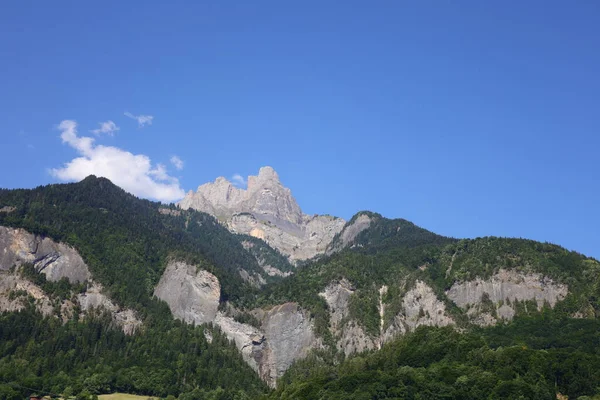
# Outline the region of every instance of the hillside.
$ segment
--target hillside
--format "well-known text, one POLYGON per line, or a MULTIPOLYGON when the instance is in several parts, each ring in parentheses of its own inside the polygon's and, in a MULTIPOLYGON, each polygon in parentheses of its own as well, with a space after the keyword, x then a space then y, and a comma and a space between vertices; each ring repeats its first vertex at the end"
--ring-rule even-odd
POLYGON ((258 237, 231 232, 230 224, 205 213, 138 199, 104 179, 91 176, 78 183, 46 186, 28 190, 0 190, 0 295, 2 344, 0 359, 0 395, 10 399, 29 394, 22 387, 42 388, 49 393, 100 394, 116 391, 164 397, 170 393, 183 399, 222 394, 226 398, 255 398, 264 395, 276 398, 371 398, 376 391, 381 398, 436 398, 433 393, 444 392, 448 398, 477 398, 482 392, 460 389, 469 382, 501 399, 503 394, 549 399, 558 392, 572 396, 597 394, 600 378, 593 370, 598 365, 597 318, 600 314, 600 262, 557 246, 523 239, 494 238, 459 239, 440 236, 403 219, 388 219, 374 212, 359 212, 336 232, 315 258, 291 265, 289 258, 258 237), (584 373, 565 349, 586 360, 584 373), (517 347, 527 346, 526 357, 514 359, 517 347), (518 379, 525 364, 535 376, 518 379), (562 334, 553 337, 545 330, 561 326, 562 334))

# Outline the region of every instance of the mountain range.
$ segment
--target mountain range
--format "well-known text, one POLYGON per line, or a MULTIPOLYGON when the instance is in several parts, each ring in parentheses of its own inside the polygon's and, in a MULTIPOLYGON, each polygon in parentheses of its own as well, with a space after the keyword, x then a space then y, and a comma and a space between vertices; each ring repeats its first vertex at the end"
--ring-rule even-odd
POLYGON ((166 397, 201 398, 483 398, 549 398, 600 395, 600 262, 552 244, 522 239, 490 237, 463 240, 438 235, 403 219, 389 219, 370 211, 360 211, 348 221, 336 217, 304 214, 273 168, 263 166, 243 190, 221 177, 190 192, 179 203, 167 205, 138 199, 103 178, 90 176, 78 183, 42 186, 34 189, 0 190, 0 380, 0 398, 20 398, 31 388, 50 394, 76 394, 83 398, 114 391, 166 397))

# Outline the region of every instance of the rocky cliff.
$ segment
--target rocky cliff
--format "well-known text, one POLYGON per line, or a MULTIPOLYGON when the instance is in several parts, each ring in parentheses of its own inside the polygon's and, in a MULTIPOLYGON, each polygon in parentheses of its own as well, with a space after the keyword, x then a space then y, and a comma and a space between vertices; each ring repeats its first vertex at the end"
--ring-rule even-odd
POLYGON ((462 309, 466 311, 472 322, 479 325, 493 325, 498 319, 511 320, 516 313, 517 305, 522 304, 527 308, 527 302, 532 301, 537 309, 541 310, 544 305, 554 307, 558 301, 563 300, 568 294, 567 286, 555 282, 551 279, 537 273, 521 273, 514 270, 501 269, 498 273, 485 280, 480 278, 470 281, 455 283, 446 293, 447 297, 462 309))
POLYGON ((115 324, 128 334, 132 334, 141 326, 141 322, 132 310, 121 308, 109 299, 102 291, 102 286, 92 280, 92 276, 87 265, 75 249, 63 243, 58 243, 46 237, 32 234, 24 230, 0 226, 0 311, 17 311, 24 308, 28 298, 32 298, 36 309, 41 313, 47 316, 55 315, 60 317, 64 320, 71 318, 75 305, 79 305, 84 315, 97 311, 110 313, 115 324), (85 292, 78 294, 70 300, 61 300, 52 298, 42 288, 28 280, 19 273, 19 267, 26 263, 33 264, 36 271, 45 275, 47 280, 53 282, 66 279, 71 283, 89 282, 85 292))
POLYGON ((31 234, 22 229, 17 229, 0 226, 0 270, 7 270, 14 266, 18 266, 27 263, 32 263, 37 271, 45 274, 47 279, 51 281, 57 281, 66 277, 70 282, 82 282, 90 279, 91 275, 87 266, 76 250, 62 243, 57 243, 46 237, 31 234))
POLYGON ((190 191, 178 205, 184 209, 190 208, 212 214, 225 224, 232 232, 246 234, 259 238, 289 257, 290 261, 306 260, 323 253, 336 234, 341 231, 345 223, 343 219, 329 216, 307 215, 302 212, 290 190, 282 185, 276 172, 270 167, 261 167, 258 176, 249 176, 247 189, 238 188, 226 179, 222 177, 217 178, 214 183, 208 183, 200 186, 196 192, 190 191))
POLYGON ((330 314, 330 326, 332 333, 337 340, 337 348, 347 355, 364 351, 381 348, 384 343, 399 335, 413 330, 422 325, 433 326, 443 326, 455 324, 452 318, 447 314, 445 304, 437 298, 432 288, 421 281, 417 281, 414 288, 407 291, 400 300, 401 307, 399 312, 393 316, 391 322, 386 322, 386 310, 387 304, 383 301, 389 288, 384 285, 379 288, 379 300, 378 309, 380 322, 378 336, 368 335, 358 321, 352 319, 350 309, 350 299, 354 294, 354 290, 349 280, 343 279, 338 282, 331 282, 320 295, 326 300, 330 314))
MULTIPOLYGON (((533 301, 538 309, 545 305, 553 307, 568 294, 568 288, 538 274, 527 274, 514 271, 501 270, 497 274, 487 279, 456 283, 445 293, 438 293, 424 281, 416 279, 409 286, 405 281, 395 293, 401 293, 397 298, 388 296, 388 286, 382 285, 378 290, 379 333, 370 335, 351 312, 351 300, 356 291, 351 282, 344 278, 332 282, 319 294, 328 305, 330 329, 338 350, 348 355, 368 350, 379 349, 385 343, 420 326, 440 326, 457 325, 455 315, 448 312, 447 305, 450 300, 464 311, 471 323, 480 325, 496 323, 500 319, 512 319, 516 312, 514 307, 520 302, 533 301), (493 304, 492 310, 488 303, 493 304)), ((220 287, 218 279, 208 272, 180 261, 170 261, 154 293, 168 304, 174 316, 188 323, 201 324, 212 323, 220 328, 236 345, 246 362, 271 386, 275 385, 277 379, 297 360, 304 357, 313 349, 321 348, 325 345, 315 334, 312 320, 308 312, 295 303, 287 303, 266 309, 256 309, 248 312, 258 321, 256 326, 237 321, 231 313, 219 311, 220 287)))
POLYGON ((245 360, 269 385, 274 386, 276 381, 291 365, 294 361, 305 356, 312 349, 320 346, 320 340, 315 336, 311 319, 308 312, 304 311, 296 303, 287 303, 266 310, 258 309, 251 312, 259 323, 258 327, 239 322, 222 311, 218 311, 220 295, 220 285, 218 279, 208 272, 180 261, 170 261, 155 290, 154 295, 166 302, 174 316, 188 323, 212 323, 220 328, 230 340, 234 342, 245 360))

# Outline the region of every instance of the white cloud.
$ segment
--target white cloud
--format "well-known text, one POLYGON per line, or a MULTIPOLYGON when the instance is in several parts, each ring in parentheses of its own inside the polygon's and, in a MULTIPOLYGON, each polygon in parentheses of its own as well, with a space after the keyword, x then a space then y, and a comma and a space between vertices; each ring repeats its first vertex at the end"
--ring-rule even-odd
POLYGON ((100 128, 92 130, 90 131, 93 133, 97 135, 104 134, 106 134, 110 136, 113 136, 115 132, 119 131, 120 129, 113 121, 109 120, 109 121, 99 123, 100 127, 100 128))
POLYGON ((60 139, 78 152, 80 156, 66 163, 63 167, 51 169, 50 173, 61 181, 79 181, 90 175, 94 175, 108 178, 114 183, 129 192, 140 197, 149 198, 165 202, 171 202, 182 198, 185 194, 179 183, 178 179, 168 175, 165 166, 161 164, 153 166, 149 157, 142 154, 135 155, 120 148, 95 144, 95 139, 91 137, 80 137, 77 133, 77 122, 70 120, 63 120, 58 127, 61 132, 60 139))
POLYGON ((231 177, 231 181, 234 186, 244 188, 247 186, 247 182, 245 178, 241 175, 236 173, 231 177))
POLYGON ((133 114, 129 112, 125 112, 124 115, 128 117, 137 121, 140 128, 142 128, 147 125, 151 125, 153 121, 154 117, 155 116, 147 115, 133 115, 133 114))
POLYGON ((182 170, 184 167, 184 161, 179 157, 175 155, 170 158, 170 161, 177 170, 182 170))

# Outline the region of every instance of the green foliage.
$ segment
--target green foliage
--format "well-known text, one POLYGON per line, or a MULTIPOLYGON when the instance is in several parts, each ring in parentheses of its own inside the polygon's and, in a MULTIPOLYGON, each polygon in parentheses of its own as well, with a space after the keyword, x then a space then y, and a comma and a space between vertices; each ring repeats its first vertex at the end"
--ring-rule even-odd
POLYGON ((37 285, 50 297, 60 301, 70 299, 73 294, 79 293, 84 291, 87 283, 71 284, 68 279, 64 278, 56 282, 47 281, 45 274, 37 272, 33 264, 27 263, 20 266, 20 272, 21 276, 37 285))
POLYGON ((238 272, 242 268, 249 272, 263 272, 257 261, 240 243, 247 238, 232 235, 212 217, 206 214, 193 211, 181 211, 175 215, 159 213, 160 204, 135 198, 105 179, 91 176, 78 183, 42 186, 31 190, 0 190, 0 204, 13 206, 17 209, 10 213, 0 213, 0 225, 24 228, 30 232, 68 243, 76 248, 90 267, 95 279, 100 281, 118 303, 144 313, 152 294, 153 289, 165 268, 167 258, 176 255, 193 260, 218 277, 222 288, 222 299, 243 303, 243 297, 250 296, 256 290, 244 282, 238 272))
POLYGON ((0 395, 10 399, 15 390, 22 398, 30 394, 30 388, 35 388, 42 392, 70 394, 88 398, 95 394, 111 393, 116 391, 164 397, 170 394, 177 396, 201 389, 208 393, 220 391, 230 398, 240 392, 254 398, 267 389, 253 371, 248 367, 235 347, 218 330, 212 330, 212 343, 208 343, 203 332, 209 327, 193 327, 177 321, 162 319, 160 323, 144 327, 144 332, 128 337, 119 330, 110 329, 110 316, 101 316, 84 321, 72 320, 64 324, 56 318, 45 318, 30 309, 24 312, 0 314, 0 381, 10 386, 0 386, 0 395))
POLYGON ((513 324, 461 334, 451 328, 419 328, 415 332, 385 345, 381 351, 357 355, 336 366, 315 357, 296 363, 282 378, 276 391, 267 397, 274 399, 324 398, 331 399, 397 399, 555 399, 557 391, 572 398, 597 395, 600 385, 600 321, 566 319, 547 313, 533 317, 519 318, 513 324))

